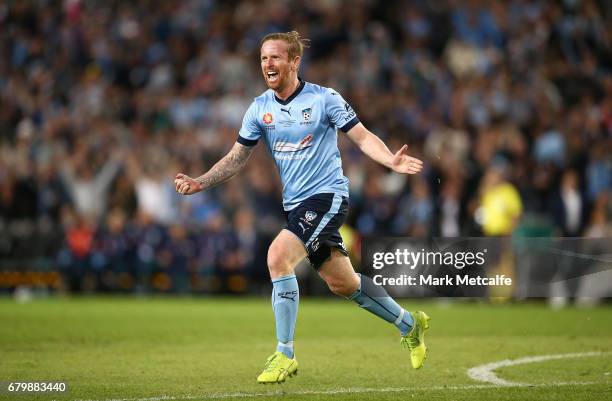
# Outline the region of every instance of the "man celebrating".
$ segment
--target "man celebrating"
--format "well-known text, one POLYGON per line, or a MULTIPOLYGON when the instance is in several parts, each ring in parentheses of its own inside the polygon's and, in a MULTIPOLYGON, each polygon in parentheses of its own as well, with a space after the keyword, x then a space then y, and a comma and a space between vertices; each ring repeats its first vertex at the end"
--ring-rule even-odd
POLYGON ((183 174, 177 174, 175 181, 177 193, 188 195, 205 190, 228 180, 244 167, 254 147, 262 136, 275 162, 283 184, 283 204, 287 219, 287 225, 272 242, 268 251, 267 262, 273 286, 272 301, 275 318, 278 343, 276 352, 268 358, 263 371, 256 380, 261 383, 279 383, 297 373, 298 364, 294 354, 293 340, 299 301, 299 291, 294 269, 305 256, 333 292, 354 301, 362 308, 395 325, 401 333, 401 343, 410 350, 412 366, 416 369, 422 366, 427 349, 424 343, 424 332, 428 327, 429 317, 423 312, 407 312, 369 278, 355 273, 338 230, 345 220, 348 207, 348 180, 343 174, 337 142, 337 128, 347 134, 367 156, 398 173, 415 174, 421 171, 423 162, 407 155, 406 144, 394 155, 379 138, 364 127, 349 104, 334 90, 303 81, 297 76, 305 43, 296 31, 286 33, 272 33, 262 39, 260 48, 262 73, 269 89, 253 101, 246 113, 236 142, 230 151, 206 173, 196 179, 183 174))

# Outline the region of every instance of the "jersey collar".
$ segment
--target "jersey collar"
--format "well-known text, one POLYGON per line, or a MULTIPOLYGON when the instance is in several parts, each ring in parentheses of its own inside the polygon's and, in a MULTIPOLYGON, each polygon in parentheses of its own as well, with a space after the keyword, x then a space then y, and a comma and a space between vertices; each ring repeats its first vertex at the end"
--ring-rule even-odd
POLYGON ((300 83, 297 88, 293 93, 293 94, 289 96, 286 100, 283 100, 279 98, 274 93, 274 97, 276 101, 282 105, 286 105, 288 104, 296 97, 300 94, 305 85, 305 81, 298 77, 298 79, 300 83))

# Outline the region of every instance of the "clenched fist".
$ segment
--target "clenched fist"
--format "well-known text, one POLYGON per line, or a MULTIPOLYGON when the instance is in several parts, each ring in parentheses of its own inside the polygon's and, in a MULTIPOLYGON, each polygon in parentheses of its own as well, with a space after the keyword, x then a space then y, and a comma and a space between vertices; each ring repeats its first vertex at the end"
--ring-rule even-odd
POLYGON ((176 175, 174 182, 177 193, 184 195, 190 195, 202 191, 202 187, 200 183, 194 179, 184 174, 180 173, 176 175))

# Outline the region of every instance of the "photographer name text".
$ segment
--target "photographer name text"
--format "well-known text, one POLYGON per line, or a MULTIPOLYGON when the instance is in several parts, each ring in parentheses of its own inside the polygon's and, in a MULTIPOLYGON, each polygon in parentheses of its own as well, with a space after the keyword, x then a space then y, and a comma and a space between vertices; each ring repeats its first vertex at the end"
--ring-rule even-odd
POLYGON ((467 275, 460 275, 458 274, 453 276, 447 275, 441 277, 430 275, 421 275, 417 277, 405 275, 401 275, 397 277, 385 277, 381 275, 377 275, 373 276, 373 280, 376 285, 389 286, 512 286, 512 278, 507 277, 503 274, 498 274, 490 277, 486 276, 475 276, 471 277, 467 275))

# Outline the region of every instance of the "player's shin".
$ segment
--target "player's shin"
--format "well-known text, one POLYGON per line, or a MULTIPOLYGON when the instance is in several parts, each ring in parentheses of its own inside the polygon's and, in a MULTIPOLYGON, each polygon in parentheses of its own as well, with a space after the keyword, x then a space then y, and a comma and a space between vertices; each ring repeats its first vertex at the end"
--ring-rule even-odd
POLYGON ((402 335, 406 335, 411 329, 414 324, 412 315, 401 307, 397 302, 390 297, 384 288, 375 284, 371 278, 360 274, 360 286, 348 299, 357 303, 360 307, 393 324, 399 329, 402 335))
POLYGON ((272 302, 275 317, 277 338, 278 340, 277 351, 281 352, 289 358, 294 358, 293 342, 299 301, 299 291, 298 284, 295 274, 281 277, 272 280, 273 285, 272 302))

